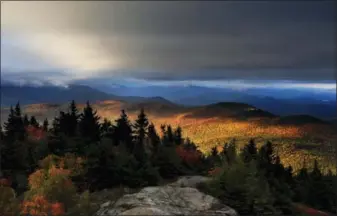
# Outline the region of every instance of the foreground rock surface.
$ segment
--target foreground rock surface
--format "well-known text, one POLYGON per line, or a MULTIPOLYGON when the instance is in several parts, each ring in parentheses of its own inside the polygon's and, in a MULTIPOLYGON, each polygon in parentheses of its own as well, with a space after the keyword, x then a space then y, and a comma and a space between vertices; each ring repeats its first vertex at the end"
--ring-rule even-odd
MULTIPOLYGON (((236 211, 229 207, 223 204, 221 204, 219 200, 211 196, 205 194, 192 187, 180 187, 182 183, 174 183, 164 186, 149 187, 143 188, 140 192, 132 194, 127 194, 123 196, 116 201, 109 201, 101 205, 97 215, 220 215, 218 216, 227 215, 237 215, 236 211)), ((191 183, 189 184, 194 185, 201 182, 194 182, 201 179, 195 177, 191 183)), ((188 182, 183 182, 187 186, 188 182)), ((186 181, 186 177, 183 178, 186 181)))

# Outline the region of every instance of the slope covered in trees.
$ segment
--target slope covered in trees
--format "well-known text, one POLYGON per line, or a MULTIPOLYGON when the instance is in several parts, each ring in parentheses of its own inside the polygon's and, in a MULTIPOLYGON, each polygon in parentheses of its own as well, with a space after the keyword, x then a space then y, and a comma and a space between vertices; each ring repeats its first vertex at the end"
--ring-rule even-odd
POLYGON ((11 214, 38 215, 49 214, 58 215, 91 214, 93 208, 90 204, 90 192, 122 185, 135 188, 159 184, 166 180, 174 179, 182 175, 208 175, 213 177, 213 181, 199 188, 217 197, 243 215, 255 215, 298 214, 293 207, 296 202, 334 214, 336 207, 336 176, 330 171, 324 171, 317 161, 307 162, 313 165, 312 169, 303 167, 296 174, 291 167, 282 164, 273 144, 266 139, 263 145, 258 147, 253 139, 239 149, 235 140, 225 143, 220 150, 214 145, 210 154, 205 154, 189 139, 184 136, 184 128, 164 124, 156 127, 142 108, 133 122, 124 109, 114 122, 101 118, 88 101, 81 112, 73 100, 66 111, 60 111, 50 124, 46 119, 41 126, 34 116, 30 117, 23 115, 19 103, 11 109, 7 120, 1 133, 1 172, 2 178, 0 184, 1 192, 8 192, 5 197, 0 198, 0 213, 11 214), (23 195, 23 202, 14 195, 23 195))

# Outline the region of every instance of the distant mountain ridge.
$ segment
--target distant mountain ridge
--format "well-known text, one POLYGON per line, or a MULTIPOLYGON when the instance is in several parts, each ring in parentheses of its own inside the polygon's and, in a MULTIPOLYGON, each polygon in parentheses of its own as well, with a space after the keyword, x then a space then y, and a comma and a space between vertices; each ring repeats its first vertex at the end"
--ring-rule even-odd
POLYGON ((98 101, 111 100, 116 100, 132 102, 138 102, 146 100, 151 101, 155 101, 157 100, 164 101, 165 99, 158 97, 151 97, 147 98, 134 96, 119 96, 103 92, 91 87, 84 85, 70 85, 67 87, 49 85, 47 86, 25 85, 18 85, 9 83, 1 84, 1 107, 7 107, 11 105, 15 105, 19 101, 21 105, 25 105, 41 103, 66 103, 72 100, 74 100, 79 103, 83 103, 87 101, 94 103, 98 101))
MULTIPOLYGON (((22 105, 41 103, 66 103, 73 99, 79 103, 83 103, 88 100, 93 103, 106 100, 115 100, 129 102, 160 102, 166 105, 171 104, 178 104, 184 106, 204 106, 221 102, 232 102, 245 103, 256 107, 280 116, 293 115, 310 115, 319 118, 328 119, 337 118, 336 101, 326 102, 305 97, 298 99, 278 99, 269 96, 253 95, 250 92, 219 88, 215 88, 195 86, 191 85, 187 86, 162 86, 140 87, 128 87, 121 85, 115 85, 109 89, 109 93, 104 91, 105 87, 101 88, 92 87, 78 84, 72 84, 67 87, 53 86, 49 85, 45 86, 24 85, 20 86, 7 83, 1 85, 1 106, 6 107, 16 104, 19 100, 22 105)), ((289 91, 285 91, 289 95, 289 91)), ((157 106, 157 110, 161 108, 157 106)))

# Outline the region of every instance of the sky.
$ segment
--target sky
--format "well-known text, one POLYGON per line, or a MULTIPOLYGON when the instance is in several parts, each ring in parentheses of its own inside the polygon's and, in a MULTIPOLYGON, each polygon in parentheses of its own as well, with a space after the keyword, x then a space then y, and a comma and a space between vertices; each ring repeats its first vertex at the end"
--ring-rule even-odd
POLYGON ((190 81, 211 83, 229 80, 245 80, 292 81, 284 84, 306 82, 312 86, 337 87, 330 82, 335 81, 336 63, 336 32, 336 4, 332 1, 232 1, 196 1, 150 2, 104 1, 12 1, 1 1, 1 79, 26 79, 36 81, 45 79, 59 84, 80 80, 101 79, 105 81, 120 79, 130 79, 134 82, 144 80, 149 83, 190 81))

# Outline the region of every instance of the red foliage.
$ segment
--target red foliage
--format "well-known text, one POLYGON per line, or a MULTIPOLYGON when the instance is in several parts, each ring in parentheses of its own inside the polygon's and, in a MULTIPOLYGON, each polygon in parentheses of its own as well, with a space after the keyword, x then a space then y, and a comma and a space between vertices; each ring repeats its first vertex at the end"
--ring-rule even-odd
POLYGON ((56 202, 56 203, 51 204, 51 215, 57 216, 60 215, 64 215, 65 213, 64 207, 62 203, 60 203, 56 202))
POLYGON ((62 203, 57 203, 59 202, 53 203, 49 203, 45 198, 45 197, 38 195, 37 195, 32 198, 32 200, 28 201, 27 200, 23 201, 22 206, 21 214, 26 215, 31 215, 35 216, 40 215, 38 216, 51 215, 64 215, 65 213, 64 207, 62 203))
POLYGON ((40 140, 46 137, 45 133, 43 129, 32 126, 28 126, 27 128, 26 126, 26 131, 31 138, 35 140, 40 140))
POLYGON ((313 208, 305 206, 306 205, 298 204, 294 204, 295 209, 299 211, 301 213, 305 215, 312 216, 328 216, 329 214, 322 211, 317 210, 313 208))
POLYGON ((201 156, 201 153, 197 150, 189 150, 182 148, 184 147, 178 146, 176 149, 176 151, 178 155, 184 162, 189 163, 191 164, 196 163, 200 160, 201 156))

